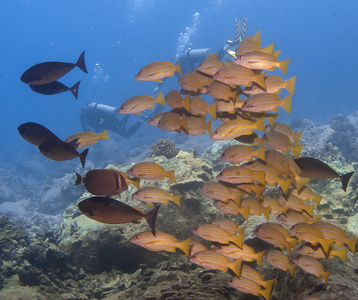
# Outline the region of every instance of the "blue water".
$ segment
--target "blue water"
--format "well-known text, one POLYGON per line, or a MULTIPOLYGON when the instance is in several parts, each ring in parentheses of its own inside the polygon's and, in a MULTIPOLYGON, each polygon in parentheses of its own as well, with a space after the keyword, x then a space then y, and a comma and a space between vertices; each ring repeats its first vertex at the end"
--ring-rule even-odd
MULTIPOLYGON (((358 108, 356 91, 357 37, 358 20, 356 13, 358 5, 356 1, 227 1, 192 0, 172 1, 167 0, 97 1, 47 1, 43 0, 25 1, 12 0, 0 2, 1 50, 2 63, 0 85, 2 107, 0 111, 2 147, 0 163, 8 164, 17 159, 26 159, 26 153, 34 147, 22 139, 16 130, 20 124, 30 121, 42 124, 64 139, 69 135, 82 130, 79 119, 81 108, 88 103, 94 101, 119 107, 129 97, 140 94, 150 94, 155 87, 156 83, 135 81, 134 76, 143 66, 153 61, 173 59, 177 54, 188 48, 211 48, 217 52, 234 34, 234 18, 248 18, 247 34, 253 34, 260 28, 263 47, 276 41, 275 49, 283 50, 279 59, 293 58, 288 69, 287 78, 297 74, 296 93, 293 98, 292 114, 284 119, 289 120, 295 116, 312 119, 316 124, 325 124, 338 113, 348 114, 358 108), (26 69, 39 62, 52 61, 75 62, 83 49, 89 74, 85 74, 77 68, 59 80, 69 86, 81 79, 78 101, 68 92, 53 96, 45 96, 34 92, 18 79, 26 69)), ((161 131, 144 126, 139 134, 160 137, 161 131)), ((163 86, 164 93, 177 86, 175 78, 170 78, 163 86)), ((133 139, 121 141, 127 144, 137 140, 133 139)))

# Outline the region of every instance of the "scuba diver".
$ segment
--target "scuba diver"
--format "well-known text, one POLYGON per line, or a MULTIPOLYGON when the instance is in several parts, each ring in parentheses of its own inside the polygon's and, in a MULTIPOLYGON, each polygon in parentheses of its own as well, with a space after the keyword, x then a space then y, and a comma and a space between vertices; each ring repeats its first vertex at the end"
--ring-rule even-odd
MULTIPOLYGON (((148 111, 144 111, 139 121, 136 122, 128 128, 126 128, 131 115, 118 115, 117 112, 118 108, 113 106, 93 102, 82 108, 80 119, 84 131, 100 132, 106 129, 112 130, 124 138, 129 138, 139 129, 143 122, 148 120, 158 113, 162 111, 164 107, 159 105, 155 106, 154 110, 148 111)), ((223 61, 229 60, 231 61, 235 59, 235 49, 245 37, 247 18, 240 20, 236 19, 236 28, 234 41, 228 40, 225 46, 218 51, 218 58, 223 61)), ((191 71, 209 55, 214 52, 210 48, 198 49, 192 49, 188 48, 181 57, 172 61, 176 64, 180 58, 181 69, 183 74, 191 71)), ((165 80, 164 77, 163 83, 159 83, 153 91, 153 94, 158 94, 165 80)))

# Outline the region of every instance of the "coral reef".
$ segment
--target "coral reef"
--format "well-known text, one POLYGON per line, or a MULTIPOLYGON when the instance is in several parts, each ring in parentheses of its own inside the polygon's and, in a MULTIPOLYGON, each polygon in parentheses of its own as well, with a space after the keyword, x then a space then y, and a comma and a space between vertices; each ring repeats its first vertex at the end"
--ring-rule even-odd
POLYGON ((166 157, 168 159, 175 157, 178 153, 179 152, 179 148, 175 147, 175 143, 166 139, 162 138, 157 141, 151 145, 150 149, 149 157, 153 157, 162 155, 166 157))

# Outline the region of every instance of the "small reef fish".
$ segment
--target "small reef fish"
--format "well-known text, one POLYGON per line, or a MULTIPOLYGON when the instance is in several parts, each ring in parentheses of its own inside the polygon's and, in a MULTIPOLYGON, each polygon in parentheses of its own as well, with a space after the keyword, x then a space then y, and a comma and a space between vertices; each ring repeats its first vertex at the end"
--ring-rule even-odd
POLYGON ((349 181, 354 172, 350 172, 346 174, 342 175, 339 174, 328 165, 321 161, 317 159, 310 157, 302 157, 295 159, 296 164, 300 167, 301 171, 301 176, 316 179, 324 179, 339 178, 342 183, 342 190, 346 191, 349 181))
POLYGON ((138 221, 142 219, 146 220, 152 229, 151 233, 155 236, 156 233, 155 228, 155 222, 159 208, 161 206, 157 206, 152 210, 144 215, 141 211, 115 199, 106 197, 99 197, 95 196, 81 201, 78 205, 81 212, 87 217, 99 222, 109 224, 119 224, 138 221))
POLYGON ((276 220, 282 223, 288 227, 290 227, 300 222, 303 222, 312 223, 321 221, 321 216, 315 214, 312 218, 306 211, 298 212, 297 211, 290 209, 289 208, 285 214, 281 213, 276 217, 276 220))
POLYGON ((183 99, 180 93, 176 90, 172 90, 166 94, 165 99, 165 103, 169 105, 172 109, 181 109, 183 106, 189 113, 190 109, 190 96, 188 95, 186 95, 183 99))
POLYGON ((252 170, 243 166, 232 166, 226 168, 220 173, 216 176, 217 180, 227 182, 233 184, 248 183, 252 183, 256 180, 262 184, 264 185, 266 184, 265 177, 265 172, 261 171, 252 170))
POLYGON ((131 167, 127 172, 129 175, 143 179, 158 179, 162 180, 166 177, 170 179, 171 181, 175 183, 176 182, 174 176, 174 170, 169 171, 165 171, 164 168, 157 164, 150 162, 139 162, 131 167))
POLYGON ((241 273, 240 277, 243 277, 251 280, 258 283, 263 287, 266 289, 271 289, 272 287, 272 285, 275 280, 265 281, 262 275, 257 271, 253 268, 246 264, 243 264, 242 266, 241 273))
POLYGON ((292 249, 295 249, 296 245, 298 241, 295 237, 292 237, 290 232, 279 224, 278 223, 268 222, 269 223, 265 223, 261 225, 265 227, 273 228, 281 233, 285 236, 286 240, 287 241, 292 245, 292 249))
POLYGON ((146 202, 148 205, 153 207, 153 203, 157 203, 168 204, 169 201, 171 201, 177 205, 180 206, 180 200, 182 196, 182 195, 171 196, 168 191, 166 191, 157 187, 152 186, 149 186, 142 188, 137 191, 133 194, 132 193, 132 198, 146 202))
POLYGON ((80 149, 93 144, 97 143, 99 139, 109 139, 108 135, 108 131, 107 129, 102 132, 98 134, 97 134, 93 132, 82 132, 73 134, 66 138, 65 142, 68 143, 75 141, 76 143, 74 147, 77 149, 80 149))
POLYGON ((244 193, 233 193, 230 188, 218 182, 206 182, 197 189, 206 196, 212 199, 217 200, 224 202, 228 202, 230 200, 234 201, 238 206, 240 205, 241 201, 241 199, 244 193))
POLYGON ((269 262, 272 266, 276 267, 284 271, 289 271, 292 278, 294 274, 294 270, 296 266, 297 265, 291 263, 288 257, 283 253, 281 251, 272 249, 273 250, 266 250, 265 254, 264 255, 265 260, 269 262))
POLYGON ((220 158, 221 161, 228 162, 236 164, 240 163, 244 161, 249 161, 253 160, 254 157, 257 157, 262 160, 265 161, 265 156, 266 156, 264 147, 258 148, 255 151, 252 147, 244 145, 233 145, 226 149, 220 158))
POLYGON ((125 101, 118 110, 117 113, 120 114, 140 114, 145 110, 154 108, 155 104, 157 103, 163 106, 165 106, 165 104, 163 96, 163 92, 162 91, 155 97, 154 97, 150 95, 140 95, 132 97, 125 101))
POLYGON ((22 123, 18 128, 18 130, 20 134, 25 140, 34 145, 39 146, 44 142, 46 141, 55 140, 60 140, 58 137, 45 127, 39 124, 32 122, 22 123))
POLYGON ((260 265, 262 268, 262 259, 265 252, 266 251, 263 251, 259 253, 255 253, 254 249, 245 244, 244 243, 242 249, 237 246, 238 245, 232 244, 228 244, 230 245, 223 245, 219 246, 214 249, 215 252, 222 254, 229 258, 236 259, 241 259, 244 261, 252 262, 252 261, 256 260, 260 265))
POLYGON ((242 54, 235 59, 234 63, 250 69, 259 70, 266 70, 273 71, 276 67, 280 69, 286 77, 287 69, 290 59, 282 61, 278 61, 277 57, 272 54, 261 52, 253 51, 255 52, 250 52, 242 54))
POLYGON ((85 188, 93 195, 102 195, 108 197, 115 196, 113 195, 118 195, 129 188, 128 187, 126 180, 117 170, 109 169, 94 169, 96 170, 91 170, 86 173, 85 177, 83 177, 75 171, 76 177, 75 185, 84 184, 85 188))
POLYGON ((315 202, 317 206, 320 205, 321 199, 322 201, 323 196, 319 195, 315 195, 311 189, 309 187, 305 186, 300 189, 297 190, 297 189, 290 190, 290 194, 294 195, 304 200, 304 201, 308 201, 311 199, 315 202))
POLYGON ((240 93, 238 89, 233 88, 229 85, 222 83, 223 82, 213 81, 207 88, 207 93, 214 98, 217 99, 225 101, 234 100, 236 99, 236 95, 240 93))
POLYGON ((156 126, 158 126, 160 120, 164 115, 168 113, 169 112, 161 112, 157 114, 152 117, 147 123, 147 125, 156 126))
POLYGON ((348 260, 346 256, 348 251, 348 248, 343 248, 338 250, 332 247, 329 249, 329 253, 328 254, 324 253, 323 249, 318 246, 313 246, 309 243, 304 243, 306 244, 303 244, 295 250, 298 254, 304 255, 308 255, 316 258, 319 259, 325 258, 332 259, 336 256, 345 261, 348 260))
POLYGON ((84 55, 84 51, 83 51, 75 64, 71 63, 57 62, 46 62, 34 65, 24 72, 21 77, 20 80, 27 84, 32 85, 41 85, 50 83, 55 81, 63 76, 69 72, 75 67, 79 67, 83 72, 88 73, 85 64, 84 55))
POLYGON ((282 206, 286 206, 286 207, 290 208, 299 212, 306 211, 312 218, 313 216, 313 209, 317 206, 313 205, 306 205, 303 200, 291 194, 286 198, 282 195, 281 194, 278 198, 282 206))
POLYGON ((225 63, 219 60, 218 55, 215 53, 211 53, 213 54, 208 55, 203 62, 202 62, 195 68, 198 70, 203 73, 207 75, 211 75, 212 76, 216 74, 218 70, 219 70, 225 66, 225 63))
POLYGON ((189 257, 190 261, 205 268, 219 270, 226 272, 230 269, 238 276, 240 276, 241 270, 242 260, 240 259, 231 262, 229 258, 212 250, 206 250, 204 251, 200 251, 195 253, 189 257))
POLYGON ((217 104, 216 102, 212 103, 214 104, 208 105, 206 101, 200 97, 196 96, 190 97, 190 101, 189 112, 194 115, 199 116, 205 116, 208 112, 212 118, 216 118, 216 112, 217 104))
POLYGON ((280 99, 278 95, 270 93, 260 93, 255 95, 254 95, 247 99, 241 108, 243 111, 254 112, 258 112, 277 111, 279 105, 289 114, 291 113, 292 99, 292 95, 290 94, 285 97, 280 99))
POLYGON ((240 213, 246 221, 249 215, 250 209, 250 207, 248 206, 242 207, 242 208, 237 205, 234 201, 230 200, 229 202, 225 203, 221 201, 215 201, 213 205, 218 209, 221 211, 226 214, 230 214, 237 215, 240 213))
POLYGON ((151 231, 146 231, 138 234, 130 238, 130 242, 152 251, 162 251, 175 252, 177 248, 183 251, 188 257, 191 245, 191 237, 183 241, 179 242, 178 239, 170 234, 159 231, 156 231, 155 237, 151 231))
POLYGON ((269 216, 271 209, 270 207, 264 207, 260 201, 256 198, 252 197, 243 197, 241 201, 241 208, 249 207, 249 213, 250 215, 254 215, 261 216, 261 213, 265 216, 268 221, 269 217, 269 216))
POLYGON ((203 244, 193 240, 191 240, 190 250, 189 255, 190 253, 190 256, 200 251, 205 251, 209 249, 203 244))
POLYGON ((316 227, 311 224, 305 222, 301 222, 292 226, 289 230, 289 231, 299 239, 299 242, 304 241, 308 242, 315 246, 318 244, 320 244, 325 253, 328 254, 330 246, 334 243, 334 239, 325 239, 321 231, 316 227))
POLYGON ((323 278, 326 284, 331 273, 324 270, 324 265, 317 259, 313 257, 306 255, 301 255, 294 259, 293 258, 293 262, 302 269, 306 272, 314 275, 319 278, 323 278))
POLYGON ((263 202, 262 203, 264 207, 270 207, 271 209, 271 213, 273 214, 286 213, 289 208, 290 207, 285 206, 284 207, 278 199, 267 196, 263 198, 263 202))
POLYGON ((185 74, 184 74, 179 78, 178 83, 180 87, 184 90, 189 92, 200 93, 204 88, 204 84, 201 82, 196 74, 192 72, 190 72, 185 74))
POLYGON ((312 226, 319 229, 325 239, 332 239, 334 240, 334 244, 338 246, 342 246, 347 245, 350 250, 354 253, 356 248, 356 243, 358 242, 358 238, 354 237, 350 238, 348 238, 346 232, 342 229, 332 224, 325 222, 315 222, 317 223, 312 223, 312 226))
POLYGON ((186 124, 187 130, 182 128, 179 131, 192 136, 199 134, 205 135, 207 131, 210 136, 212 133, 212 119, 210 118, 206 124, 206 120, 204 116, 189 116, 187 117, 186 118, 186 124))
POLYGON ((277 94, 281 92, 281 89, 285 88, 289 93, 293 95, 295 92, 295 88, 296 76, 284 81, 280 76, 275 76, 269 75, 271 76, 265 76, 265 79, 266 89, 264 89, 258 85, 254 84, 250 87, 246 87, 243 91, 244 94, 252 95, 260 93, 264 93, 264 92, 277 94))
POLYGON ((222 113, 235 114, 242 105, 242 103, 237 101, 235 102, 232 100, 227 101, 218 99, 214 99, 214 103, 216 103, 216 112, 218 113, 222 113))
POLYGON ((193 227, 191 231, 195 234, 206 240, 223 244, 228 244, 231 242, 235 244, 241 248, 243 243, 244 235, 236 236, 231 235, 228 231, 216 225, 210 223, 207 223, 199 225, 198 226, 194 228, 193 227))
POLYGON ((210 222, 210 224, 213 224, 222 228, 229 232, 232 235, 244 235, 244 228, 240 228, 238 223, 229 219, 225 218, 218 218, 220 219, 216 219, 210 222))
POLYGON ((163 81, 161 79, 174 76, 174 72, 178 72, 181 76, 182 74, 180 66, 180 60, 175 66, 172 62, 168 61, 156 61, 158 62, 154 62, 150 63, 141 69, 135 77, 135 80, 140 81, 151 81, 158 82, 162 83, 163 81))
MULTIPOLYGON (((275 122, 273 125, 272 129, 278 132, 280 132, 292 139, 295 145, 298 145, 303 132, 300 132, 294 133, 291 127, 288 125, 281 122, 275 122)), ((270 128, 266 128, 268 129, 270 128)), ((270 130, 266 130, 268 131, 270 130)))
MULTIPOLYGON (((303 144, 299 145, 293 145, 289 137, 288 137, 282 133, 272 130, 270 131, 265 133, 265 134, 263 138, 264 141, 264 145, 276 150, 279 150, 286 154, 291 150, 291 151, 296 158, 298 158, 300 154, 303 147, 303 144)), ((302 173, 301 176, 303 176, 302 173)))
POLYGON ((227 284, 232 287, 240 291, 245 293, 249 293, 256 296, 262 295, 266 300, 269 300, 273 283, 275 282, 275 279, 271 280, 271 288, 263 289, 262 288, 260 284, 252 280, 245 277, 235 277, 228 281, 227 280, 227 284))
POLYGON ((29 85, 30 88, 34 91, 41 94, 48 95, 53 95, 61 93, 68 91, 72 91, 71 92, 76 99, 78 99, 78 90, 80 82, 79 80, 75 85, 71 86, 73 87, 68 87, 60 82, 58 81, 54 81, 49 83, 40 85, 29 85))
POLYGON ((169 132, 175 131, 179 131, 183 130, 188 132, 188 128, 185 115, 180 115, 179 113, 171 112, 167 112, 159 119, 157 127, 159 128, 169 132))
POLYGON ((58 139, 59 140, 50 140, 46 141, 39 145, 39 149, 41 153, 41 154, 50 159, 57 161, 63 161, 70 160, 74 158, 79 157, 82 167, 86 166, 85 165, 85 160, 88 153, 88 148, 84 150, 84 151, 80 153, 69 143, 64 142, 58 139))

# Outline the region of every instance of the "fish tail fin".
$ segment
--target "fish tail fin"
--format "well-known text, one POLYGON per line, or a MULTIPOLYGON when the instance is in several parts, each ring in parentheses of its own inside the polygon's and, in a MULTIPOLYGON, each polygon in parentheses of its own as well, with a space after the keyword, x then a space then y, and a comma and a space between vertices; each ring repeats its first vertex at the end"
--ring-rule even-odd
POLYGON ((296 158, 299 158, 301 152, 304 145, 302 144, 300 145, 292 145, 290 151, 291 149, 291 151, 296 158))
POLYGON ((303 133, 303 131, 301 132, 294 133, 293 140, 296 145, 298 145, 300 140, 303 133))
POLYGON ((231 241, 239 247, 241 248, 243 247, 243 243, 244 235, 240 235, 238 236, 234 236, 229 240, 231 241))
POLYGON ((265 173, 264 171, 261 171, 257 172, 257 173, 255 177, 256 180, 260 182, 260 183, 264 185, 266 184, 265 177, 265 173))
POLYGON ((267 46, 261 49, 260 51, 268 54, 272 54, 274 50, 274 47, 275 43, 271 43, 273 44, 270 44, 267 46))
POLYGON ((151 211, 144 215, 144 217, 150 226, 152 230, 151 230, 154 236, 156 236, 155 225, 156 219, 160 205, 159 205, 152 209, 151 211))
POLYGON ((255 149, 255 156, 264 161, 266 160, 266 150, 264 146, 260 148, 259 147, 256 151, 255 149))
POLYGON ((84 177, 83 177, 79 174, 76 172, 75 171, 76 177, 75 185, 78 185, 84 183, 84 177))
POLYGON ((182 196, 183 195, 175 195, 177 196, 173 196, 171 199, 171 201, 175 203, 176 205, 180 206, 180 200, 182 196))
POLYGON ((265 132, 265 126, 264 122, 265 118, 263 117, 261 118, 259 118, 256 122, 256 129, 260 130, 264 132, 265 132))
POLYGON ((271 211, 271 207, 270 206, 266 206, 268 207, 264 207, 262 210, 262 214, 267 218, 265 219, 269 220, 269 216, 271 211))
POLYGON ((259 85, 262 88, 266 90, 266 85, 265 80, 266 72, 259 74, 255 76, 255 83, 259 85))
POLYGON ((79 154, 79 156, 81 163, 81 164, 84 169, 86 157, 88 153, 89 149, 88 147, 87 149, 86 149, 82 152, 79 154))
POLYGON ((211 117, 215 119, 216 118, 217 106, 217 102, 213 102, 212 104, 208 106, 207 112, 209 113, 211 117))
POLYGON ((295 88, 296 76, 294 76, 292 77, 286 81, 286 87, 285 87, 288 92, 293 95, 295 92, 295 88))
POLYGON ((183 129, 187 132, 189 132, 188 126, 186 121, 186 117, 187 116, 183 115, 181 120, 181 124, 180 124, 183 129))
POLYGON ((189 255, 191 244, 191 242, 192 238, 189 238, 181 242, 179 242, 178 247, 180 249, 184 252, 186 256, 190 256, 189 255))
MULTIPOLYGON (((268 283, 265 283, 265 289, 258 292, 267 300, 271 299, 270 298, 271 290, 272 292, 272 287, 276 279, 271 279, 273 280, 265 281, 268 283)), ((263 284, 263 282, 259 283, 262 284, 263 284)))
POLYGON ((151 202, 146 202, 150 207, 154 207, 154 204, 151 202))
POLYGON ((183 99, 182 105, 187 112, 190 112, 190 96, 188 93, 183 99))
POLYGON ((296 266, 295 264, 290 264, 289 266, 288 264, 288 269, 290 273, 291 277, 292 279, 294 275, 294 270, 296 266))
POLYGON ((87 69, 85 65, 85 61, 84 56, 85 51, 83 51, 75 64, 75 66, 79 67, 84 73, 88 73, 87 69))
POLYGON ((313 218, 313 222, 320 222, 322 218, 322 216, 320 215, 314 215, 313 218))
POLYGON ((282 102, 282 108, 289 114, 291 113, 292 105, 292 96, 293 95, 289 94, 281 100, 282 102))
POLYGON ((205 128, 206 126, 206 129, 210 136, 212 133, 212 118, 210 118, 208 122, 207 121, 205 128))
POLYGON ((325 254, 328 254, 331 246, 334 241, 335 240, 329 239, 318 239, 318 241, 320 244, 325 254))
POLYGON ((228 265, 228 269, 229 268, 234 272, 237 277, 240 277, 241 276, 242 260, 243 259, 238 259, 234 261, 229 263, 228 265))
POLYGON ((174 66, 176 66, 176 70, 181 76, 182 74, 180 63, 180 60, 177 61, 179 62, 174 66))
POLYGON ((176 183, 176 181, 174 175, 175 170, 169 170, 171 171, 167 171, 165 176, 171 180, 172 182, 176 183))
POLYGON ((239 209, 240 214, 244 217, 245 220, 247 220, 249 215, 250 207, 248 206, 244 207, 243 207, 239 209))
MULTIPOLYGON (((293 247, 292 248, 292 243, 291 243, 288 241, 286 241, 286 246, 285 246, 287 250, 289 257, 291 254, 291 250, 293 247)), ((284 249, 283 247, 282 249, 284 249)))
POLYGON ((315 207, 315 205, 306 205, 303 207, 306 212, 312 217, 313 215, 313 210, 315 207))
POLYGON ((355 253, 356 248, 356 244, 358 240, 358 238, 353 237, 351 238, 346 238, 344 241, 344 242, 348 247, 351 251, 351 252, 355 253))
POLYGON ((108 134, 108 130, 107 129, 105 130, 98 135, 99 139, 109 139, 108 134))
POLYGON ((243 194, 239 193, 240 194, 234 194, 232 198, 232 202, 233 200, 240 209, 241 206, 241 201, 243 194))
POLYGON ((259 264, 262 269, 262 264, 263 256, 265 252, 265 250, 261 252, 255 254, 254 256, 256 260, 259 264))
POLYGON ((324 272, 322 275, 323 278, 326 284, 328 283, 328 277, 330 276, 331 272, 324 272))
POLYGON ((315 205, 319 206, 321 201, 323 197, 324 196, 318 195, 313 195, 315 196, 311 199, 317 204, 315 205))
POLYGON ((348 173, 341 176, 340 175, 340 179, 342 183, 342 189, 346 192, 347 187, 350 179, 351 177, 354 173, 354 171, 349 173, 348 173))
POLYGON ((293 238, 287 238, 287 240, 291 245, 292 249, 295 249, 296 246, 298 241, 296 238, 292 237, 293 238))
POLYGON ((134 177, 136 178, 131 178, 131 182, 129 183, 131 183, 138 189, 140 189, 140 178, 138 178, 134 177))
POLYGON ((280 61, 279 64, 279 68, 285 76, 286 76, 288 65, 291 59, 286 59, 288 60, 280 61))
POLYGON ((348 250, 348 248, 342 248, 344 249, 337 250, 334 255, 345 261, 347 260, 347 257, 346 257, 348 250))
POLYGON ((164 106, 166 105, 163 95, 163 91, 159 91, 161 92, 155 97, 156 103, 160 104, 160 105, 164 106))
POLYGON ((78 99, 78 90, 80 82, 79 80, 77 83, 70 88, 69 89, 75 98, 78 99))
POLYGON ((269 123, 273 128, 273 126, 275 121, 279 115, 280 114, 272 114, 270 115, 265 117, 265 118, 269 123))

